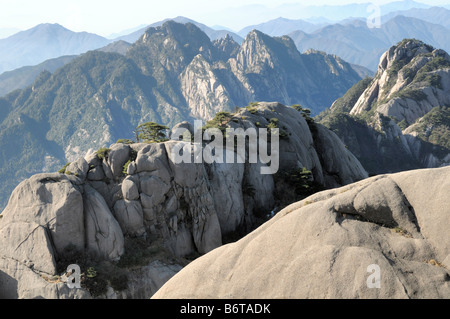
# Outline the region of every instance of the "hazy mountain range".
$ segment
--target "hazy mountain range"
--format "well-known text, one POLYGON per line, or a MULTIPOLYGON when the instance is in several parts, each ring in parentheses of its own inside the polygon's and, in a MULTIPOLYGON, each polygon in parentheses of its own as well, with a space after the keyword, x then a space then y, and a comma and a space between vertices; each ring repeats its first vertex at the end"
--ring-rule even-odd
POLYGON ((31 29, 17 33, 5 39, 0 39, 0 72, 9 71, 23 66, 36 65, 48 59, 56 58, 61 56, 78 54, 107 45, 110 41, 100 36, 85 32, 74 32, 69 30, 58 24, 41 24, 31 29))
POLYGON ((407 17, 411 17, 423 20, 432 23, 441 25, 447 28, 450 28, 450 11, 448 8, 438 7, 430 7, 432 8, 424 9, 412 8, 412 9, 400 11, 395 11, 382 16, 382 22, 385 22, 394 17, 400 15, 407 17))
POLYGON ((335 54, 350 62, 364 66, 374 71, 376 71, 380 55, 390 47, 405 38, 414 38, 426 42, 435 47, 450 51, 450 30, 441 25, 427 22, 416 18, 400 16, 397 16, 382 24, 380 28, 368 28, 366 21, 356 20, 348 21, 342 24, 329 25, 314 32, 309 34, 302 31, 295 31, 289 34, 294 41, 301 52, 310 48, 315 48, 331 54, 335 54))
MULTIPOLYGON (((361 17, 366 18, 372 15, 373 11, 370 10, 371 6, 371 1, 364 3, 357 3, 341 5, 321 5, 311 4, 305 5, 298 3, 286 3, 276 7, 257 4, 238 6, 216 12, 202 17, 202 21, 207 24, 212 25, 216 24, 232 26, 235 30, 244 28, 248 25, 255 25, 259 24, 263 21, 269 21, 281 17, 289 19, 302 19, 312 23, 337 22, 352 17, 361 17)), ((431 7, 430 5, 408 0, 388 3, 379 7, 382 15, 397 11, 408 10, 414 8, 419 8, 423 9, 431 7)))
POLYGON ((163 20, 143 27, 129 34, 119 37, 113 40, 122 40, 131 43, 133 43, 139 39, 145 32, 148 28, 161 26, 161 25, 170 20, 174 21, 178 23, 191 23, 195 25, 208 35, 211 40, 216 40, 222 38, 224 38, 227 34, 231 36, 236 42, 241 43, 246 35, 241 36, 231 31, 227 30, 214 29, 203 24, 187 18, 179 16, 174 18, 168 19, 163 20))
MULTIPOLYGON (((255 25, 250 25, 237 32, 233 32, 228 28, 219 26, 211 27, 184 17, 177 17, 171 20, 181 23, 193 23, 214 40, 230 35, 237 43, 241 43, 243 39, 251 30, 255 29, 272 36, 288 35, 292 38, 301 52, 313 49, 336 55, 353 64, 363 66, 374 72, 377 66, 379 57, 388 48, 404 38, 416 38, 439 48, 450 50, 449 31, 450 10, 440 7, 428 7, 409 1, 403 1, 389 5, 387 9, 383 7, 382 12, 390 12, 381 18, 381 28, 368 28, 365 18, 348 18, 352 11, 347 11, 347 18, 338 23, 325 18, 314 18, 298 19, 278 18, 255 25), (393 8, 409 10, 396 11, 393 8)), ((169 19, 131 29, 113 35, 109 39, 85 32, 72 32, 57 24, 43 24, 0 40, 0 73, 26 66, 36 66, 44 61, 66 55, 77 55, 87 51, 101 48, 118 41, 133 43, 139 39, 148 27, 160 26, 169 19)), ((28 68, 30 73, 25 76, 24 69, 17 73, 24 77, 20 81, 10 80, 15 77, 11 74, 0 76, 0 96, 10 91, 30 84, 35 77, 34 69, 28 68)), ((121 42, 104 49, 125 54, 128 45, 121 42)), ((51 64, 56 65, 54 60, 51 64)))

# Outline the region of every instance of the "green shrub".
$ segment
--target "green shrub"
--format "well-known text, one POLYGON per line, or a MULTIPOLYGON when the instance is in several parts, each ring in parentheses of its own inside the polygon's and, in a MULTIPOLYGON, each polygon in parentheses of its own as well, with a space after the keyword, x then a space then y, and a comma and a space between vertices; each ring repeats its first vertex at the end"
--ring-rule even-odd
POLYGON ((130 163, 133 161, 129 160, 124 164, 123 169, 123 174, 127 175, 128 168, 130 164, 130 163))
POLYGON ((248 111, 252 114, 254 114, 258 113, 257 106, 258 108, 259 104, 258 102, 252 102, 247 106, 245 107, 247 110, 248 111))
POLYGON ((450 61, 442 57, 435 57, 424 65, 417 73, 415 78, 413 82, 416 83, 424 82, 426 84, 437 88, 442 89, 441 78, 438 74, 430 74, 431 72, 436 71, 442 69, 450 68, 450 61))
POLYGON ((270 119, 269 124, 268 123, 267 127, 269 130, 269 131, 273 129, 278 128, 278 119, 274 118, 272 119, 270 119))
POLYGON ((168 139, 165 132, 169 129, 168 127, 154 122, 147 122, 139 125, 136 129, 136 131, 138 142, 151 143, 159 143, 167 141, 168 139))
POLYGON ((120 261, 118 262, 117 266, 121 268, 130 268, 138 266, 143 266, 148 264, 151 260, 155 253, 159 252, 163 250, 162 244, 157 242, 149 243, 145 239, 139 238, 125 238, 125 253, 121 257, 120 261))
POLYGON ((226 128, 228 127, 228 123, 232 120, 233 117, 231 113, 227 112, 218 112, 212 120, 208 121, 204 127, 203 128, 203 132, 207 129, 211 129, 216 128, 220 130, 223 134, 226 132, 226 128))
POLYGON ((285 131, 280 129, 279 134, 280 134, 280 138, 285 139, 289 138, 289 134, 285 131))
POLYGON ((409 126, 407 121, 405 120, 407 119, 404 119, 398 123, 397 124, 400 128, 402 131, 406 129, 409 126))
POLYGON ((74 176, 78 177, 80 175, 78 173, 74 173, 70 171, 66 170, 65 174, 67 175, 74 176))
POLYGON ((280 138, 285 139, 289 137, 289 135, 284 129, 280 129, 278 125, 279 121, 280 120, 276 118, 272 118, 269 120, 269 124, 267 125, 267 129, 268 127, 270 134, 272 131, 270 130, 278 128, 279 130, 279 134, 280 138))
POLYGON ((314 119, 312 118, 311 117, 311 110, 307 108, 305 108, 298 104, 296 104, 292 106, 294 109, 301 113, 302 116, 304 117, 308 124, 309 125, 314 123, 314 119))
POLYGON ((122 291, 128 288, 128 278, 127 273, 119 268, 118 269, 116 268, 114 272, 109 273, 108 279, 111 286, 114 290, 118 291, 122 291))
POLYGON ((303 111, 303 107, 299 104, 295 104, 291 106, 291 107, 300 112, 303 111))
POLYGON ((322 186, 313 180, 312 172, 305 168, 299 169, 281 170, 276 174, 274 175, 275 189, 275 197, 277 201, 277 206, 286 206, 294 202, 300 201, 313 194, 324 189, 322 186))
POLYGON ((58 169, 58 173, 65 174, 66 172, 67 167, 71 164, 70 162, 68 163, 66 163, 63 168, 62 167, 59 171, 58 169))
POLYGON ((395 93, 391 96, 391 99, 395 98, 410 99, 419 102, 427 99, 427 95, 422 91, 424 90, 416 89, 405 88, 405 89, 395 93))
POLYGON ((132 144, 135 142, 129 139, 120 139, 118 140, 117 140, 116 144, 128 144, 126 145, 132 144))
POLYGON ((111 149, 107 148, 99 148, 101 149, 97 150, 96 154, 99 160, 107 159, 108 157, 108 155, 111 149))
POLYGON ((410 79, 414 77, 412 76, 415 76, 414 71, 412 68, 406 67, 404 68, 403 69, 403 73, 406 79, 410 79))
POLYGON ((128 284, 128 278, 125 271, 114 264, 108 261, 101 260, 85 252, 79 250, 73 245, 68 245, 60 256, 57 262, 57 272, 62 273, 66 271, 68 265, 73 264, 80 266, 81 272, 81 287, 87 290, 93 297, 97 297, 106 293, 107 291, 108 283, 114 290, 121 291, 127 288, 128 284))
POLYGON ((450 108, 438 106, 431 110, 419 121, 413 126, 418 138, 426 142, 423 146, 439 158, 443 158, 449 154, 450 146, 450 108), (431 126, 433 130, 430 130, 431 126))
POLYGON ((419 72, 414 80, 415 83, 422 83, 427 86, 430 86, 438 88, 438 89, 442 89, 441 76, 437 74, 431 74, 424 72, 419 72))
POLYGON ((95 278, 97 277, 91 278, 86 276, 82 276, 81 286, 87 290, 93 297, 97 297, 106 293, 107 291, 108 282, 103 278, 95 278))

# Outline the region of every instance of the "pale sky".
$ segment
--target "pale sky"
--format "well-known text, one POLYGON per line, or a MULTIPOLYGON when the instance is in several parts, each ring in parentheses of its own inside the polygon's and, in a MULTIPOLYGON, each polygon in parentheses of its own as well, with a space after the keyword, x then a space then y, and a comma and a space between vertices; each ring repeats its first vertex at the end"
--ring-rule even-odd
MULTIPOLYGON (((169 0, 148 1, 138 0, 79 0, 75 1, 59 0, 0 0, 0 28, 16 28, 22 30, 28 29, 40 23, 58 23, 73 31, 86 31, 105 36, 141 25, 147 25, 164 19, 179 16, 184 16, 208 25, 220 24, 238 31, 242 27, 256 22, 254 21, 238 21, 228 14, 233 10, 225 10, 253 4, 263 5, 270 8, 274 8, 284 3, 300 3, 306 5, 332 4, 361 3, 371 2, 375 4, 382 4, 394 1, 384 0, 321 0, 317 1, 291 0, 169 0), (219 15, 221 11, 227 12, 224 17, 219 15)), ((416 0, 431 5, 450 4, 450 0, 416 0)))

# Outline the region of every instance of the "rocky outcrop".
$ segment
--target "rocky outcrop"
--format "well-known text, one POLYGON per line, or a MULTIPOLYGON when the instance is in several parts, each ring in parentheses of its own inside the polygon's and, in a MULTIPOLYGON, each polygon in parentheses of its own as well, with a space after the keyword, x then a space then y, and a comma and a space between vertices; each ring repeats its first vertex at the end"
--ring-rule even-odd
POLYGON ((223 85, 215 74, 212 66, 211 66, 200 53, 191 62, 180 76, 181 90, 187 104, 191 111, 191 115, 196 118, 208 119, 213 117, 218 112, 222 110, 231 110, 231 103, 229 95, 224 85, 223 85))
POLYGON ((448 110, 450 103, 450 57, 445 51, 434 48, 420 41, 406 39, 389 49, 381 58, 377 73, 373 80, 365 79, 348 91, 344 97, 336 101, 326 115, 322 117, 321 123, 336 132, 343 141, 371 174, 388 173, 411 169, 440 167, 450 165, 450 146, 449 142, 450 118, 448 110))
POLYGON ((265 224, 238 242, 221 247, 191 263, 171 279, 155 294, 153 298, 253 298, 257 299, 276 298, 378 298, 382 299, 425 298, 450 298, 450 243, 448 234, 450 222, 450 168, 417 170, 390 175, 382 175, 340 188, 319 193, 286 208, 265 224))
POLYGON ((227 60, 231 57, 235 57, 240 47, 239 43, 237 43, 228 33, 224 38, 218 39, 213 42, 213 44, 217 49, 219 56, 221 56, 223 60, 227 60))
POLYGON ((429 112, 433 107, 450 105, 449 83, 450 75, 450 57, 444 50, 436 49, 417 40, 405 40, 383 53, 375 78, 353 107, 350 114, 357 115, 374 108, 380 113, 388 117, 394 117, 398 123, 405 120, 410 125, 429 112))
MULTIPOLYGON (((61 268, 80 261, 79 255, 92 256, 101 270, 105 267, 99 260, 105 262, 113 268, 120 264, 127 273, 129 286, 115 292, 111 284, 102 297, 113 298, 149 297, 186 262, 185 258, 208 253, 222 245, 222 236, 253 229, 256 219, 273 211, 277 202, 277 175, 261 174, 261 169, 273 164, 260 159, 256 162, 249 161, 249 151, 244 154, 234 148, 216 148, 216 154, 224 152, 226 160, 240 155, 241 162, 180 161, 175 155, 181 148, 199 148, 185 140, 150 144, 113 144, 110 148, 79 159, 66 167, 65 174, 56 173, 36 175, 20 184, 13 193, 0 221, 0 237, 3 243, 0 247, 0 281, 7 283, 0 288, 0 296, 16 298, 30 298, 33 294, 22 281, 29 277, 36 282, 36 294, 46 298, 69 298, 87 295, 86 291, 61 290, 65 283, 61 268), (140 281, 134 280, 136 271, 145 277, 140 281)), ((277 103, 261 103, 229 115, 226 123, 218 123, 234 129, 265 128, 270 124, 279 126, 281 133, 279 151, 271 155, 279 154, 280 172, 303 168, 311 171, 311 179, 327 187, 339 186, 366 178, 367 174, 353 155, 344 147, 335 134, 312 122, 308 124, 301 112, 277 103)), ((190 123, 182 123, 175 128, 195 133, 190 123)))

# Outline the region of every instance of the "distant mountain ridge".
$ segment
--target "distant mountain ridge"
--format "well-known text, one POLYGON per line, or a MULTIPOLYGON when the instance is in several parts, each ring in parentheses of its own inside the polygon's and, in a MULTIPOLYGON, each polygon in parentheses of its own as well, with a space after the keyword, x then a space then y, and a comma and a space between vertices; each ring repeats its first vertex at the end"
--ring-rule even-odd
POLYGON ((17 33, 5 39, 0 39, 0 52, 3 52, 0 56, 0 73, 7 71, 13 70, 19 67, 35 65, 49 59, 55 58, 66 55, 76 55, 84 52, 102 47, 110 43, 111 41, 95 34, 84 32, 74 32, 69 30, 58 24, 41 24, 28 30, 17 33))
POLYGON ((447 28, 450 28, 450 10, 444 7, 435 6, 430 8, 413 8, 408 10, 396 11, 387 14, 382 16, 381 21, 386 22, 391 19, 397 16, 401 15, 407 17, 411 17, 419 19, 435 24, 439 24, 447 28))
MULTIPOLYGON (((42 71, 47 71, 52 73, 61 67, 72 61, 78 55, 71 55, 69 56, 63 56, 56 58, 47 60, 35 66, 26 66, 0 74, 0 97, 6 95, 6 94, 18 89, 22 89, 32 84, 42 71)), ((96 49, 103 52, 117 53, 125 55, 131 44, 121 40, 113 42, 104 47, 96 49)))
MULTIPOLYGON (((265 21, 269 21, 282 17, 288 19, 302 19, 313 23, 328 21, 336 22, 353 17, 358 17, 367 18, 374 14, 373 2, 368 1, 365 3, 357 3, 330 5, 318 5, 313 3, 305 5, 300 3, 285 3, 278 6, 257 4, 238 6, 223 10, 219 12, 203 17, 203 22, 207 24, 212 24, 227 25, 237 30, 242 29, 249 25, 258 25, 265 21)), ((419 2, 406 0, 404 1, 398 1, 385 4, 379 6, 382 15, 388 14, 394 11, 399 11, 408 10, 414 8, 429 8, 432 6, 419 2)))
MULTIPOLYGON (((193 23, 208 35, 211 40, 219 39, 229 35, 240 44, 248 32, 255 29, 272 36, 288 35, 293 38, 300 51, 313 49, 337 55, 345 60, 354 64, 363 66, 374 71, 378 63, 378 58, 387 48, 404 38, 416 38, 437 47, 449 50, 448 41, 450 15, 450 11, 442 7, 428 7, 418 8, 414 7, 415 3, 402 1, 395 6, 406 8, 412 5, 412 9, 400 11, 392 11, 382 17, 383 25, 381 29, 368 29, 366 23, 366 18, 347 18, 337 23, 325 18, 289 19, 280 17, 257 25, 251 25, 236 33, 225 27, 213 28, 184 17, 177 17, 173 20, 180 23, 193 23)), ((76 50, 66 50, 66 54, 79 54, 95 48, 101 48, 113 42, 122 41, 132 43, 142 36, 148 27, 158 27, 170 19, 166 19, 144 27, 129 29, 129 31, 138 30, 114 39, 107 39, 100 37, 102 43, 92 46, 88 43, 92 35, 86 37, 86 45, 78 46, 79 38, 83 33, 74 33, 58 25, 44 24, 23 32, 29 35, 29 39, 24 40, 17 34, 7 41, 13 52, 16 46, 20 47, 18 58, 14 55, 3 56, 3 60, 10 60, 17 67, 36 65, 45 61, 44 57, 51 56, 59 57, 60 49, 46 49, 46 37, 54 38, 55 29, 65 30, 63 37, 67 47, 76 47, 76 50), (52 53, 39 58, 34 51, 52 53), (43 29, 39 33, 34 29, 43 29), (40 36, 48 32, 48 36, 40 36)), ((116 42, 114 51, 124 54, 128 48, 123 43, 119 46, 116 42)), ((2 69, 2 57, 0 57, 0 75, 2 69)), ((391 11, 383 9, 381 13, 391 11)), ((361 74, 368 74, 365 69, 361 74)), ((10 62, 3 62, 6 66, 10 62)))
POLYGON ((254 29, 256 29, 262 32, 272 36, 280 36, 287 35, 292 32, 300 30, 309 33, 313 32, 321 28, 324 24, 314 24, 302 19, 294 20, 283 18, 282 17, 272 20, 256 25, 252 25, 244 28, 237 33, 241 36, 245 36, 249 32, 254 29))
POLYGON ((191 23, 195 25, 208 35, 208 37, 213 41, 225 37, 228 33, 236 42, 241 43, 243 40, 243 38, 237 34, 231 31, 227 30, 220 30, 214 29, 203 24, 182 16, 177 16, 179 17, 165 19, 161 21, 156 22, 144 27, 137 30, 127 35, 121 36, 113 40, 122 40, 131 43, 135 42, 145 33, 148 28, 153 27, 158 27, 162 25, 168 21, 173 21, 179 23, 191 23))
POLYGON ((364 66, 375 71, 377 68, 380 56, 384 52, 391 46, 405 38, 415 38, 430 44, 437 48, 441 48, 450 52, 450 30, 441 25, 430 23, 416 18, 400 16, 396 16, 388 21, 381 25, 381 28, 369 28, 365 20, 352 20, 348 21, 344 24, 337 24, 329 25, 310 34, 300 31, 295 31, 289 34, 294 41, 301 52, 312 48, 326 52, 330 54, 335 54, 349 62, 364 66))

